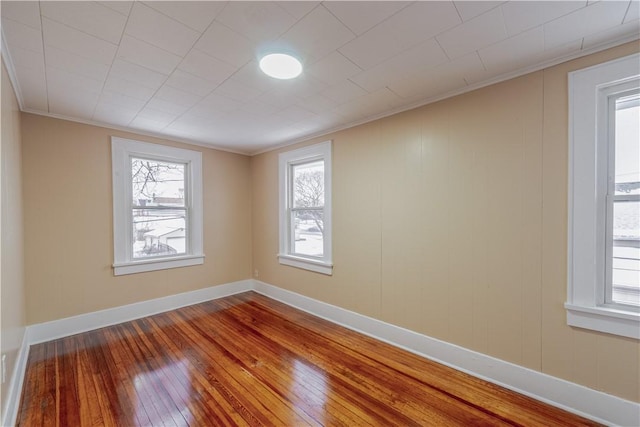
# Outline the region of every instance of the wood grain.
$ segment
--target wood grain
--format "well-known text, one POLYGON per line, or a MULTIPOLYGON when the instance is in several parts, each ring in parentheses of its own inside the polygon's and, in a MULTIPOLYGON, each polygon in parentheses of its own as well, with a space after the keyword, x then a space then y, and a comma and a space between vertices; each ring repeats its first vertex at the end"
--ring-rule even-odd
POLYGON ((597 424, 315 317, 252 292, 248 292, 37 345, 31 347, 17 424, 21 426, 339 426, 415 426, 437 425, 584 426, 597 424))

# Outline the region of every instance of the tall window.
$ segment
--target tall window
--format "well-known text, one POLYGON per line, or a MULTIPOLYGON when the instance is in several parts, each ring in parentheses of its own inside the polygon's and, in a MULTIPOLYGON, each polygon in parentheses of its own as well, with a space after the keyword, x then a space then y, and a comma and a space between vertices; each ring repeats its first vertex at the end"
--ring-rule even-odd
POLYGON ((607 273, 606 304, 640 306, 640 93, 637 89, 609 97, 609 125, 611 132, 608 143, 610 148, 609 183, 607 214, 607 273))
POLYGON ((283 153, 279 156, 280 210, 280 263, 326 274, 332 274, 331 247, 331 141, 283 153))
POLYGON ((569 134, 569 229, 567 319, 569 325, 640 339, 640 55, 636 54, 569 74, 569 134))
POLYGON ((193 151, 112 137, 113 196, 114 204, 114 273, 118 275, 199 264, 203 264, 202 243, 202 204, 201 153, 193 151))
POLYGON ((187 246, 187 235, 188 205, 185 192, 186 183, 185 174, 188 164, 162 161, 146 158, 130 157, 131 166, 132 204, 131 210, 132 226, 132 254, 134 259, 145 259, 185 254, 187 246))

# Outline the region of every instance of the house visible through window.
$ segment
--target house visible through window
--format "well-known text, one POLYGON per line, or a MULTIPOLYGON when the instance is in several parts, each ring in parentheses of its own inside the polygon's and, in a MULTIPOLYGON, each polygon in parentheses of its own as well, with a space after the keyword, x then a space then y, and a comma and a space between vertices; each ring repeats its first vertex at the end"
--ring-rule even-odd
POLYGON ((147 258, 157 256, 169 256, 186 253, 187 235, 187 205, 185 201, 185 174, 186 164, 164 162, 155 160, 131 157, 132 187, 132 214, 133 233, 132 244, 133 258, 147 258))
POLYGON ((607 302, 640 306, 640 93, 630 94, 611 98, 614 123, 614 134, 611 142, 612 159, 611 169, 612 183, 609 200, 611 201, 608 211, 611 224, 608 233, 607 244, 610 249, 608 256, 608 269, 607 302))
POLYGON ((332 274, 331 244, 331 142, 326 142, 280 154, 279 162, 280 174, 280 263, 326 274, 332 274))
POLYGON ((114 271, 116 275, 203 264, 202 209, 202 169, 200 152, 113 137, 112 142, 113 191, 114 209, 114 271))

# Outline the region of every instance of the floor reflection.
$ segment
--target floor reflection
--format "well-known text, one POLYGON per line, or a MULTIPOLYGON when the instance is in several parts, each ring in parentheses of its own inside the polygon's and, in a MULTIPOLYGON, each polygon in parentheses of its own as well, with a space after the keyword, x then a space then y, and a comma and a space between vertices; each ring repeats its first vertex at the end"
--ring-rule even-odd
POLYGON ((293 362, 289 398, 295 407, 304 407, 312 409, 312 415, 315 420, 324 425, 325 421, 327 398, 330 388, 328 380, 324 371, 304 360, 296 359, 293 362))
POLYGON ((191 376, 189 372, 189 362, 185 360, 180 360, 159 368, 138 374, 133 378, 133 385, 138 398, 135 409, 136 419, 142 424, 146 424, 144 420, 148 420, 153 425, 175 425, 183 426, 195 425, 191 409, 191 405, 197 398, 191 387, 191 376), (153 418, 160 416, 160 419, 153 418))

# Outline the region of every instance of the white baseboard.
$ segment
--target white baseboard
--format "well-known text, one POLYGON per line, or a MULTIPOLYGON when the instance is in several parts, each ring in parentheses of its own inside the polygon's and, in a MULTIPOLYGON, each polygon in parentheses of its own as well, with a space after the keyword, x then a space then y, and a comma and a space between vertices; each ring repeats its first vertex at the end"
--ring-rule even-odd
POLYGON ((626 426, 640 426, 640 404, 629 401, 489 356, 335 306, 256 280, 248 279, 198 290, 29 326, 26 330, 11 381, 7 409, 3 415, 2 426, 9 426, 15 424, 30 345, 100 328, 179 308, 252 290, 278 301, 419 355, 515 391, 604 424, 626 426))
POLYGON ((14 426, 17 416, 18 407, 20 402, 21 393, 25 376, 27 362, 29 351, 29 345, 28 328, 25 328, 22 341, 11 376, 8 391, 5 410, 2 415, 1 426, 14 426))
POLYGON ((253 290, 268 297, 317 316, 448 366, 568 411, 607 425, 632 426, 640 426, 640 404, 626 400, 508 362, 424 335, 280 288, 254 279, 253 290))
POLYGON ((252 290, 253 284, 251 280, 245 280, 230 283, 145 301, 70 317, 48 322, 28 326, 30 344, 35 344, 124 322, 168 311, 182 307, 239 293, 252 290))

